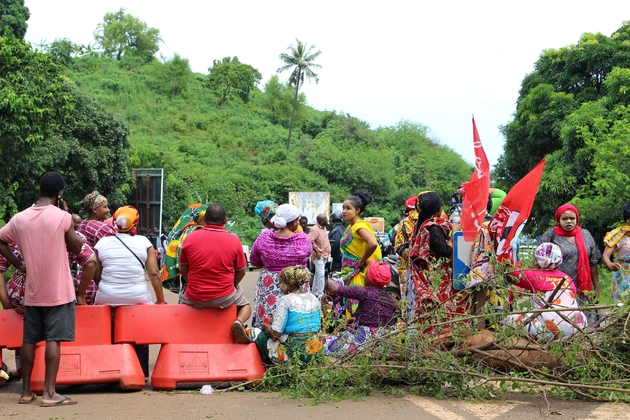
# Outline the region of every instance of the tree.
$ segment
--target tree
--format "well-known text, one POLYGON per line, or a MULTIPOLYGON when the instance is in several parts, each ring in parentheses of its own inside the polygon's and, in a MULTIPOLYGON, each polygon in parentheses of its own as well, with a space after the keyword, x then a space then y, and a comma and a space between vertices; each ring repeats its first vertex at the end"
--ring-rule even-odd
POLYGON ((188 59, 182 58, 179 54, 175 54, 172 58, 163 63, 155 62, 154 65, 154 74, 160 85, 160 91, 164 92, 170 97, 180 96, 185 92, 193 76, 188 59))
POLYGON ((231 94, 241 99, 244 103, 248 102, 250 92, 260 83, 262 76, 258 70, 247 64, 241 63, 235 55, 233 58, 226 57, 221 60, 213 60, 213 66, 209 68, 208 82, 210 87, 214 90, 219 97, 218 102, 219 106, 223 105, 231 94))
MULTIPOLYGON (((272 123, 281 125, 288 128, 291 113, 293 98, 293 92, 286 83, 281 83, 279 80, 277 75, 273 75, 264 86, 264 94, 263 103, 269 112, 269 117, 272 123)), ((299 97, 298 102, 303 102, 299 97)))
POLYGON ((24 5, 24 0, 3 0, 0 4, 0 36, 6 35, 7 27, 10 34, 16 38, 23 39, 25 35, 28 26, 27 21, 29 19, 30 15, 29 9, 24 5))
MULTIPOLYGON (((34 147, 52 135, 56 127, 72 110, 71 97, 62 89, 63 77, 58 66, 53 63, 48 55, 33 50, 29 44, 20 39, 9 37, 0 37, 0 118, 2 125, 0 132, 0 154, 11 163, 0 164, 0 189, 3 193, 0 209, 1 216, 6 216, 17 210, 14 198, 16 188, 21 188, 25 173, 32 173, 33 168, 42 169, 37 167, 37 157, 34 153, 34 147)), ((44 171, 38 173, 38 179, 44 171)))
POLYGON ((287 141, 287 150, 289 150, 294 117, 297 106, 298 96, 300 85, 303 84, 305 76, 309 80, 314 79, 316 84, 319 80, 317 74, 313 72, 313 69, 318 69, 322 67, 313 61, 321 54, 321 51, 312 52, 315 47, 314 45, 309 46, 296 38, 297 45, 290 45, 287 49, 290 53, 282 53, 279 57, 285 64, 276 71, 281 72, 292 69, 292 72, 289 79, 290 83, 295 86, 295 91, 293 104, 293 108, 289 125, 289 131, 287 141))
POLYGON ((138 18, 126 13, 123 7, 117 12, 110 12, 105 14, 103 22, 99 24, 94 32, 94 36, 97 43, 103 50, 105 55, 119 60, 128 55, 140 59, 145 62, 151 61, 159 49, 159 44, 162 40, 158 29, 149 27, 146 23, 142 22, 138 18))

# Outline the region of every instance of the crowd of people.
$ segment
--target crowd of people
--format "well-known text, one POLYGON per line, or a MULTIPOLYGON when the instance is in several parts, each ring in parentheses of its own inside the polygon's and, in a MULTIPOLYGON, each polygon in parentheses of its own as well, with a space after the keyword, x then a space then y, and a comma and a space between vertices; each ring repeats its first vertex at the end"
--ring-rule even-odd
MULTIPOLYGON (((55 393, 55 380, 60 358, 60 342, 74 340, 75 305, 121 305, 154 304, 147 284, 152 286, 157 304, 165 304, 164 287, 179 293, 179 302, 197 308, 237 308, 231 330, 237 344, 255 344, 266 364, 284 363, 294 358, 306 363, 322 354, 333 355, 359 349, 370 337, 411 322, 420 325, 424 334, 447 335, 455 319, 471 315, 473 288, 456 288, 453 282, 454 233, 461 230, 461 224, 445 213, 439 195, 427 190, 407 199, 402 220, 390 233, 397 256, 396 266, 384 260, 374 229, 363 217, 372 198, 367 192, 357 191, 343 201, 342 210, 329 214, 332 227, 328 232, 329 215, 320 214, 310 228, 295 206, 266 200, 258 202, 254 210, 264 226, 251 248, 250 263, 260 269, 253 304, 242 294, 241 285, 247 266, 240 239, 226 229, 227 211, 221 204, 190 206, 170 233, 152 232, 156 244, 138 233, 139 212, 134 207, 111 203, 96 190, 86 196, 80 204, 87 217, 70 214, 62 197, 65 186, 62 175, 48 171, 40 181, 40 198, 33 206, 15 215, 0 231, 0 272, 15 266, 13 277, 0 290, 0 301, 5 309, 14 309, 24 314, 24 341, 9 377, 24 379, 20 403, 30 403, 37 398, 29 386, 36 342, 46 340, 46 375, 42 406, 76 405, 76 400, 55 393), (322 326, 332 318, 338 320, 335 329, 322 326), (175 275, 181 280, 176 284, 171 281, 175 275)), ((612 293, 615 302, 622 298, 630 283, 630 203, 623 206, 623 225, 606 234, 603 256, 589 231, 580 227, 579 209, 568 203, 557 208, 554 228, 544 233, 533 256, 534 267, 513 266, 505 280, 517 286, 515 290, 529 293, 531 313, 507 316, 491 328, 513 328, 534 340, 549 341, 599 323, 599 315, 586 307, 601 293, 597 268, 600 261, 614 273, 612 293)), ((478 232, 471 251, 471 277, 480 279, 487 301, 495 307, 508 306, 514 297, 492 281, 497 275, 491 255, 497 241, 487 223, 478 232)), ((492 189, 489 193, 487 213, 495 212, 506 193, 492 189)), ((145 375, 149 377, 148 346, 135 347, 145 375)))

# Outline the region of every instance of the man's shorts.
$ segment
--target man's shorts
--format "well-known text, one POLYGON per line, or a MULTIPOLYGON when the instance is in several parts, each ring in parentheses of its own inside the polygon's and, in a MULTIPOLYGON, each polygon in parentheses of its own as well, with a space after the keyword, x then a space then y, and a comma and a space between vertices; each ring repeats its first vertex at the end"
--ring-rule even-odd
POLYGON ((248 301, 243 294, 239 287, 235 287, 234 291, 229 295, 220 298, 204 301, 197 301, 189 299, 185 294, 185 292, 180 293, 179 298, 180 303, 185 304, 198 309, 210 307, 225 309, 230 306, 235 305, 241 307, 249 305, 248 301))
POLYGON ((24 318, 23 341, 26 343, 34 344, 40 341, 55 342, 75 341, 75 301, 62 305, 49 307, 37 306, 24 306, 24 318))

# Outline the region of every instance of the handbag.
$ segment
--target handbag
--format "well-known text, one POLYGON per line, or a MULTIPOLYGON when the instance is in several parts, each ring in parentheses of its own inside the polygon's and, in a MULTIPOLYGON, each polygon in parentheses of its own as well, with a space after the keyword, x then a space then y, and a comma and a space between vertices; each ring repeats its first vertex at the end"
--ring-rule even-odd
POLYGON ((140 263, 143 269, 144 270, 145 270, 145 266, 143 262, 140 259, 120 238, 116 235, 115 236, 131 253, 140 263))

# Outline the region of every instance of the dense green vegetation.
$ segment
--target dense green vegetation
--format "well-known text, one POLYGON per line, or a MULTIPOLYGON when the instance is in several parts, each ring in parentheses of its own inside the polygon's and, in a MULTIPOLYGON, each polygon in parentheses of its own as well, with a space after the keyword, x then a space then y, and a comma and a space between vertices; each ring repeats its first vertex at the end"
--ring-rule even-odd
MULTIPOLYGON (((408 197, 425 189, 436 190, 446 201, 460 183, 469 178, 472 168, 454 151, 429 139, 426 126, 403 120, 395 126, 372 129, 367 123, 351 116, 333 111, 320 111, 306 105, 306 96, 299 94, 295 103, 296 86, 272 76, 263 87, 258 85, 262 77, 253 64, 240 63, 236 57, 215 60, 208 74, 193 74, 186 59, 177 55, 164 59, 146 59, 159 40, 159 31, 120 11, 107 14, 95 33, 103 52, 97 52, 68 40, 57 40, 44 48, 45 54, 35 51, 24 41, 3 39, 25 54, 41 61, 40 67, 24 62, 11 66, 14 53, 4 47, 0 71, 1 82, 9 89, 17 87, 29 92, 34 99, 27 109, 34 117, 11 125, 32 149, 27 159, 17 158, 12 178, 2 173, 6 204, 4 217, 30 204, 36 193, 37 174, 49 168, 56 168, 65 175, 69 184, 67 194, 70 203, 77 203, 84 193, 97 189, 112 199, 124 201, 131 188, 130 177, 133 168, 165 168, 164 224, 171 225, 189 204, 196 202, 224 204, 235 223, 232 229, 248 244, 254 240, 262 225, 252 212, 256 202, 265 198, 286 203, 289 191, 330 191, 332 202, 339 202, 357 188, 370 192, 375 199, 365 215, 385 217, 389 224, 397 223, 401 208, 408 197), (42 84, 55 92, 33 90, 39 79, 34 73, 50 76, 42 84), (294 129, 289 149, 286 144, 291 123, 294 129), (138 42, 147 37, 156 42, 138 42), (35 102, 41 99, 48 108, 35 102)), ((15 107, 9 100, 0 111, 5 119, 15 107)), ((4 128, 0 135, 18 137, 4 128)), ((17 155, 13 149, 7 148, 5 154, 17 155)))
POLYGON ((630 22, 626 22, 612 35, 584 33, 576 45, 543 51, 535 66, 535 70, 523 79, 514 120, 502 128, 507 141, 495 172, 500 186, 510 188, 542 158, 547 157, 547 163, 532 216, 540 221, 537 234, 546 229, 557 207, 567 201, 577 205, 581 212, 582 224, 592 232, 599 244, 606 231, 621 220, 621 206, 630 198, 630 144, 628 140, 630 132, 630 22))

